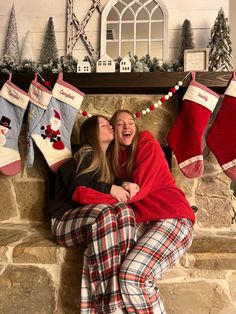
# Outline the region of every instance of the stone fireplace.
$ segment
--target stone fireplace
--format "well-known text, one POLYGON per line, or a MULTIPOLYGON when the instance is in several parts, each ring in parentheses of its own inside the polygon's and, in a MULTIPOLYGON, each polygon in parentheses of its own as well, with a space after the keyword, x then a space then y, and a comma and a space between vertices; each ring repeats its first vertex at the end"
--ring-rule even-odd
MULTIPOLYGON (((32 168, 26 168, 26 153, 27 143, 26 139, 27 119, 25 118, 20 135, 19 144, 22 161, 22 171, 14 177, 0 176, 1 187, 0 192, 0 291, 0 313, 15 313, 8 299, 14 300, 15 312, 20 313, 79 313, 79 291, 82 251, 74 249, 66 249, 58 247, 50 233, 49 223, 45 213, 50 191, 50 171, 40 151, 35 146, 35 162, 32 168)), ((199 207, 196 215, 195 238, 192 247, 176 266, 171 269, 158 283, 168 314, 209 313, 236 314, 236 201, 233 189, 235 183, 223 174, 215 158, 203 143, 205 172, 203 178, 189 179, 183 176, 173 154, 171 169, 179 187, 183 189, 191 205, 199 207)), ((89 74, 67 74, 63 78, 87 94, 81 108, 92 114, 101 113, 109 117, 116 110, 122 108, 128 109, 135 113, 157 101, 184 77, 184 73, 169 73, 89 74)), ((190 78, 183 82, 183 84, 178 93, 155 110, 139 119, 140 129, 148 129, 163 147, 167 147, 166 136, 177 115, 181 105, 181 100, 190 78)), ((232 74, 229 73, 199 73, 196 79, 222 95, 232 74)), ((33 77, 27 74, 20 74, 13 77, 14 83, 26 91, 33 77)), ((85 118, 78 114, 71 138, 72 145, 77 143, 80 124, 85 118)), ((52 87, 57 75, 47 74, 52 87)), ((0 76, 0 85, 4 82, 7 76, 0 76)))

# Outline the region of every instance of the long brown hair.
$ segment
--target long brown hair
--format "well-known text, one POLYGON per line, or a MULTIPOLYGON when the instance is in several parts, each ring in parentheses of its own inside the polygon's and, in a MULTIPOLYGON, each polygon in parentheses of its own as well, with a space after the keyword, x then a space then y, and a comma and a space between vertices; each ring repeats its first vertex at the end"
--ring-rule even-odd
POLYGON ((79 175, 93 171, 95 171, 101 175, 100 181, 104 181, 110 183, 114 180, 114 176, 110 166, 106 153, 105 154, 100 145, 99 138, 99 123, 98 118, 102 117, 108 121, 108 118, 102 115, 94 115, 83 122, 80 128, 79 141, 81 146, 79 150, 73 155, 77 163, 77 167, 76 174, 79 175), (89 152, 93 152, 93 157, 92 162, 89 167, 79 172, 79 168, 85 157, 89 152))
POLYGON ((129 148, 129 155, 127 159, 122 166, 119 163, 119 154, 121 147, 116 135, 115 133, 115 142, 114 140, 111 148, 112 150, 112 166, 115 176, 119 178, 122 178, 121 169, 121 167, 126 167, 127 175, 128 173, 128 178, 124 178, 127 179, 132 180, 132 175, 133 169, 135 165, 135 154, 136 152, 139 135, 139 129, 137 124, 132 113, 128 110, 124 109, 121 109, 116 111, 113 115, 110 120, 110 122, 114 129, 115 131, 115 127, 119 114, 124 112, 130 115, 132 119, 134 119, 135 124, 136 128, 136 133, 131 144, 129 148))

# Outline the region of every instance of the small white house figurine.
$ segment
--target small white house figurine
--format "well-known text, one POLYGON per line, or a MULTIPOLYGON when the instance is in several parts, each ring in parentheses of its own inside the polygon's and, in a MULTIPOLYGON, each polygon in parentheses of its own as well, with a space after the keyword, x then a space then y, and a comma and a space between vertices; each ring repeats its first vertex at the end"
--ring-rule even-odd
POLYGON ((126 56, 121 60, 120 65, 120 72, 131 72, 131 63, 128 56, 126 56))
POLYGON ((87 61, 78 61, 77 66, 77 73, 90 73, 91 71, 91 66, 89 62, 87 61))
POLYGON ((96 72, 100 73, 105 72, 115 72, 115 63, 113 59, 111 58, 106 54, 102 55, 101 58, 97 61, 96 66, 96 72))

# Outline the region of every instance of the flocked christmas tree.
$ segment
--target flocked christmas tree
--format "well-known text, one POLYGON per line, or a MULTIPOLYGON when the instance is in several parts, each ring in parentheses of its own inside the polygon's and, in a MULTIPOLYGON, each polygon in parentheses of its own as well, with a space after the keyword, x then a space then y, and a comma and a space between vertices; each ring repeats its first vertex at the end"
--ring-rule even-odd
POLYGON ((221 8, 216 19, 214 24, 211 30, 211 34, 208 45, 209 49, 209 71, 230 71, 232 68, 231 62, 232 56, 232 44, 230 38, 230 29, 228 23, 228 18, 225 17, 223 9, 221 8))
POLYGON ((181 39, 180 44, 180 49, 178 61, 179 61, 179 65, 182 66, 184 65, 184 50, 187 49, 193 49, 194 47, 193 37, 193 33, 191 23, 188 19, 185 19, 182 25, 181 39))
POLYGON ((35 51, 32 36, 30 31, 28 30, 26 35, 22 50, 21 56, 21 60, 29 60, 34 61, 35 59, 35 51))
POLYGON ((44 38, 41 51, 40 53, 39 62, 43 64, 48 64, 52 61, 55 61, 58 57, 58 51, 57 46, 55 33, 54 28, 53 19, 54 18, 50 17, 48 22, 44 38))
POLYGON ((19 64, 20 60, 19 46, 18 39, 17 28, 16 21, 14 4, 13 4, 10 16, 7 33, 6 38, 4 51, 4 55, 11 58, 15 64, 19 64))

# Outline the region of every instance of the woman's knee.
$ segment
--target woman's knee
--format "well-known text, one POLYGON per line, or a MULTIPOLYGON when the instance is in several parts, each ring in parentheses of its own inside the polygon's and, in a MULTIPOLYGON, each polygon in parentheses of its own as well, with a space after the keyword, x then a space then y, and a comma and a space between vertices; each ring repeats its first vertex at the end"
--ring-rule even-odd
POLYGON ((114 210, 112 206, 103 204, 103 206, 101 203, 101 211, 98 215, 95 223, 103 223, 110 224, 108 223, 116 221, 116 215, 114 210))
POLYGON ((142 275, 138 270, 138 269, 135 265, 135 263, 133 263, 127 264, 126 261, 124 261, 120 268, 119 275, 119 279, 120 285, 141 285, 145 283, 145 279, 142 275))
POLYGON ((132 220, 135 220, 135 214, 132 208, 126 204, 122 203, 117 204, 114 208, 114 209, 118 218, 120 219, 124 218, 132 220))

